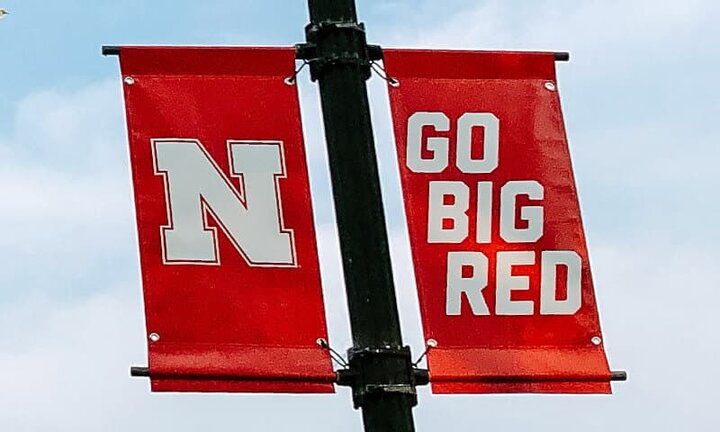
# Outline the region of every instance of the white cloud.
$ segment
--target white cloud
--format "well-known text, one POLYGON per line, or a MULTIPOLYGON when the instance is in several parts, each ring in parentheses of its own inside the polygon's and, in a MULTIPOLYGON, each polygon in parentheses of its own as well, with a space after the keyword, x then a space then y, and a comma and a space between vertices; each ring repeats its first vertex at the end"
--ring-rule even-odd
POLYGON ((134 261, 131 198, 119 85, 115 80, 108 80, 74 91, 46 91, 30 94, 18 103, 12 135, 0 138, 0 196, 4 197, 0 210, 0 258, 3 264, 0 270, 0 296, 17 297, 41 290, 48 294, 72 296, 80 292, 102 288, 104 275, 112 272, 118 261, 134 261))
POLYGON ((0 341, 0 421, 6 430, 76 432, 143 430, 158 427, 187 432, 210 428, 219 431, 247 430, 255 431, 311 429, 320 431, 359 430, 359 419, 350 414, 349 395, 345 392, 335 397, 327 395, 303 396, 176 394, 150 394, 147 380, 128 377, 128 366, 145 364, 141 295, 137 286, 125 286, 111 293, 101 293, 82 301, 60 307, 56 302, 40 298, 32 298, 19 303, 5 304, 0 310, 3 337, 0 341))
POLYGON ((420 5, 406 3, 404 9, 396 14, 404 16, 405 25, 398 27, 396 22, 389 21, 378 30, 386 45, 460 49, 570 49, 584 55, 606 54, 634 50, 640 60, 647 60, 647 55, 661 50, 665 51, 694 38, 696 29, 701 25, 711 25, 718 8, 714 2, 703 0, 691 0, 680 2, 669 0, 654 1, 650 0, 572 1, 545 0, 528 3, 524 2, 491 0, 483 2, 458 1, 447 4, 424 2, 420 5))
POLYGON ((124 131, 120 85, 115 78, 89 84, 89 86, 75 90, 48 90, 31 93, 18 102, 15 113, 12 134, 4 138, 0 135, 0 146, 3 150, 3 159, 12 158, 19 162, 23 162, 62 172, 88 176, 124 170, 126 155, 125 147, 117 144, 124 142, 124 131))

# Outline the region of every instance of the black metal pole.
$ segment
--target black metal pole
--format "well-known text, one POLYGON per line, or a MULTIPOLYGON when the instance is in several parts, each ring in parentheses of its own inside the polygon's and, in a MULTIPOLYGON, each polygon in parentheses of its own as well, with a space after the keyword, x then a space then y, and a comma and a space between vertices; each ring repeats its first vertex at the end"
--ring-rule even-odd
POLYGON ((352 386, 355 408, 362 408, 365 431, 414 432, 412 408, 418 402, 415 391, 416 377, 413 373, 409 348, 403 347, 392 273, 366 85, 366 81, 370 76, 370 61, 381 56, 380 48, 367 45, 363 25, 358 24, 354 0, 309 0, 310 23, 306 28, 307 43, 298 47, 298 58, 309 60, 312 79, 319 81, 321 99, 338 227, 353 340, 353 347, 348 352, 350 368, 339 375, 339 383, 352 386))

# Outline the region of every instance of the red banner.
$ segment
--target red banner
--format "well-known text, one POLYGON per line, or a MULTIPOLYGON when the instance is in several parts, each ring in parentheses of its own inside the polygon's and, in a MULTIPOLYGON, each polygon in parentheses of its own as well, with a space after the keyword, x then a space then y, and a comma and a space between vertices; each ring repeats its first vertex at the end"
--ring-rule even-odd
POLYGON ((585 239, 557 89, 553 53, 384 50, 387 73, 400 82, 389 89, 410 238, 425 336, 438 344, 427 353, 432 386, 435 393, 609 393, 611 377, 603 347, 585 239))
POLYGON ((144 293, 151 383, 153 391, 234 392, 333 392, 333 372, 329 354, 315 343, 327 336, 306 161, 296 86, 283 81, 294 72, 293 48, 160 48, 122 47, 120 53, 127 115, 144 293))

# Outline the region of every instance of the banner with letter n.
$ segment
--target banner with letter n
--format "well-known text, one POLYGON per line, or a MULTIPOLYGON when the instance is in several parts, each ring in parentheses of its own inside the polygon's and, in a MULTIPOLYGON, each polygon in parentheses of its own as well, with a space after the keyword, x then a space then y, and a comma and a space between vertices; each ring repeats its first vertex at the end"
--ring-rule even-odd
POLYGON ((586 244, 557 88, 553 53, 384 50, 384 64, 389 76, 397 80, 389 88, 408 226, 425 336, 433 342, 427 358, 434 393, 610 393, 611 374, 604 351, 586 244))
POLYGON ((149 372, 153 391, 333 393, 334 375, 329 354, 315 342, 327 335, 306 160, 296 85, 285 79, 294 73, 294 48, 209 48, 121 47, 120 57, 126 106, 148 338, 149 372))

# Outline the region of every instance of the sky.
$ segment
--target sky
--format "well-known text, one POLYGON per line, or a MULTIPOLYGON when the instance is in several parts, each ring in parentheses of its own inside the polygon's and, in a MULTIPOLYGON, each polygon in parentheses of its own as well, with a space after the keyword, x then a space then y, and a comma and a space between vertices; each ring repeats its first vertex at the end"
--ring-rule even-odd
MULTIPOLYGON (((358 15, 367 25, 369 42, 391 47, 570 50, 571 62, 557 64, 560 91, 591 258, 607 353, 613 369, 627 369, 631 380, 614 385, 613 396, 521 395, 433 396, 423 387, 415 414, 417 430, 590 431, 612 430, 711 431, 720 423, 717 401, 720 311, 719 260, 720 179, 716 165, 720 155, 716 120, 720 115, 720 87, 713 85, 720 71, 720 3, 710 0, 500 1, 358 0, 358 15)), ((291 45, 302 41, 307 14, 305 1, 78 1, 0 0, 0 6, 11 12, 0 23, 0 428, 15 432, 55 431, 63 432, 171 430, 176 431, 362 431, 361 420, 344 388, 334 396, 151 394, 146 380, 128 378, 128 366, 146 364, 143 315, 118 59, 99 55, 102 44, 180 44, 291 45)), ((305 72, 299 83, 330 335, 335 347, 343 350, 350 342, 317 91, 305 72)), ((396 270, 411 267, 385 84, 376 77, 369 84, 386 213, 405 341, 419 354, 423 345, 412 273, 396 270)))

